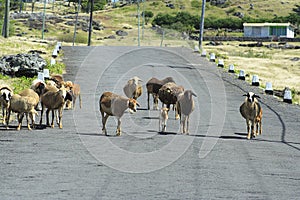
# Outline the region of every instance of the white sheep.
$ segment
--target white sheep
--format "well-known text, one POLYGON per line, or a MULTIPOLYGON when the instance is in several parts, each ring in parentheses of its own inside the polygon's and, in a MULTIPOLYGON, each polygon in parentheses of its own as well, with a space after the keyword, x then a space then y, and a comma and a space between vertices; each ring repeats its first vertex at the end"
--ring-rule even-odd
POLYGON ((132 98, 136 100, 138 100, 136 99, 142 95, 142 85, 139 83, 142 81, 139 77, 135 76, 129 80, 128 81, 124 87, 123 88, 124 93, 128 98, 132 98))
POLYGON ((17 117, 18 123, 17 130, 19 130, 21 129, 22 121, 25 113, 27 121, 27 124, 28 130, 31 130, 30 123, 29 125, 28 114, 31 119, 33 126, 35 123, 35 115, 39 114, 36 112, 35 107, 37 104, 37 102, 35 98, 28 96, 22 96, 18 94, 14 94, 11 98, 10 100, 7 122, 7 126, 6 124, 7 129, 8 129, 10 117, 12 111, 17 113, 17 117))
POLYGON ((57 122, 59 126, 60 130, 63 126, 62 125, 62 115, 63 109, 65 102, 67 99, 72 100, 72 98, 69 92, 63 87, 62 87, 57 91, 49 90, 41 96, 42 109, 41 111, 40 126, 42 123, 43 113, 45 108, 47 108, 46 115, 46 125, 50 126, 49 119, 49 112, 52 111, 52 117, 51 128, 54 128, 54 113, 57 109, 58 111, 58 117, 57 122))
POLYGON ((10 100, 13 95, 13 90, 8 86, 1 86, 0 91, 0 104, 2 108, 3 125, 4 123, 4 126, 7 122, 8 111, 10 100))
POLYGON ((136 112, 136 107, 141 105, 134 99, 132 98, 128 98, 115 94, 111 92, 104 92, 101 96, 99 102, 100 112, 102 116, 102 123, 103 127, 102 130, 105 135, 107 135, 106 124, 106 122, 109 116, 115 116, 118 121, 117 130, 116 132, 118 137, 121 135, 121 118, 126 110, 129 108, 130 113, 136 112))
POLYGON ((166 129, 168 117, 168 113, 169 109, 164 107, 165 108, 161 108, 159 118, 159 131, 166 132, 166 129))
POLYGON ((197 97, 195 93, 190 90, 187 90, 178 95, 178 100, 176 104, 177 109, 180 116, 180 127, 181 133, 186 134, 184 133, 189 134, 189 119, 190 115, 193 111, 195 108, 194 101, 192 97, 193 96, 197 97))
POLYGON ((250 139, 255 136, 258 135, 258 128, 260 128, 259 134, 260 133, 261 135, 262 131, 262 110, 260 105, 258 102, 257 98, 261 98, 260 97, 252 92, 247 92, 249 93, 242 95, 245 96, 246 96, 244 103, 240 106, 240 112, 244 119, 245 118, 246 119, 247 129, 247 139, 250 139), (254 132, 254 127, 256 124, 256 135, 254 132), (250 125, 251 127, 251 133, 250 130, 250 125))
POLYGON ((161 80, 158 79, 154 77, 152 77, 146 84, 147 92, 147 96, 148 110, 150 110, 150 105, 149 101, 150 95, 151 93, 153 97, 153 101, 154 105, 153 108, 154 110, 158 110, 158 100, 159 98, 158 93, 160 88, 165 84, 169 82, 175 82, 172 77, 167 77, 161 80))

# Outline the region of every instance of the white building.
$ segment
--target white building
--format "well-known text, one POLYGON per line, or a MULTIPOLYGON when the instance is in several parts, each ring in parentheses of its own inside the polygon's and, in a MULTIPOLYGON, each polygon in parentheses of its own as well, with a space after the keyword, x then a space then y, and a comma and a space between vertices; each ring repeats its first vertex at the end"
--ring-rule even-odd
POLYGON ((247 37, 277 37, 294 38, 294 29, 290 23, 245 23, 243 24, 244 30, 244 36, 247 37))

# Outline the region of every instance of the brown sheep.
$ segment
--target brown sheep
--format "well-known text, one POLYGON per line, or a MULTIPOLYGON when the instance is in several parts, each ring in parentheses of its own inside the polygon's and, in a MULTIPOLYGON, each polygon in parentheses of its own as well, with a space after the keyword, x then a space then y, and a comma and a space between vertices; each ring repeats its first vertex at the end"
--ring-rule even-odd
POLYGON ((43 113, 45 108, 47 108, 46 115, 46 125, 50 126, 49 119, 49 112, 52 111, 52 117, 51 128, 54 128, 54 114, 55 110, 58 110, 58 123, 60 130, 63 126, 62 125, 62 117, 63 107, 65 103, 66 100, 68 99, 72 100, 70 93, 68 93, 64 87, 63 87, 56 91, 51 91, 51 90, 43 94, 41 97, 42 108, 40 122, 40 126, 42 123, 43 113))
POLYGON ((81 109, 82 107, 82 101, 81 96, 80 85, 75 83, 73 83, 70 81, 66 81, 64 84, 65 88, 71 92, 73 98, 72 99, 74 100, 70 101, 66 101, 66 106, 68 109, 71 108, 75 109, 75 107, 77 96, 79 99, 79 105, 81 109))
POLYGON ((164 84, 159 90, 158 95, 161 102, 166 105, 166 106, 169 110, 170 108, 171 103, 175 109, 175 119, 179 119, 179 115, 175 105, 176 105, 178 99, 178 95, 184 91, 184 88, 181 86, 176 85, 176 83, 172 82, 171 82, 164 84))
POLYGON ((152 94, 153 98, 154 107, 153 108, 154 110, 158 110, 158 98, 159 100, 158 93, 160 88, 165 84, 169 82, 175 82, 172 77, 167 77, 161 80, 160 80, 156 78, 152 77, 146 84, 147 92, 147 96, 148 110, 150 110, 150 104, 149 102, 150 94, 152 94))
POLYGON ((247 129, 247 139, 251 139, 251 138, 256 136, 254 135, 258 135, 258 128, 260 128, 259 134, 260 133, 261 135, 262 131, 262 111, 261 106, 256 98, 260 98, 260 97, 252 92, 247 92, 249 93, 242 95, 245 96, 246 96, 244 103, 240 106, 240 112, 244 119, 245 118, 246 119, 247 129), (256 124, 256 134, 254 132, 254 127, 256 124), (251 133, 250 130, 250 125, 251 127, 251 133))
POLYGON ((109 116, 114 116, 118 119, 117 132, 116 130, 117 136, 121 135, 121 118, 126 110, 129 108, 130 113, 136 112, 136 106, 140 106, 138 102, 134 99, 130 98, 128 98, 115 94, 111 92, 104 92, 101 96, 99 102, 100 112, 102 116, 102 124, 103 126, 102 131, 103 131, 105 135, 107 135, 106 124, 106 122, 109 116))

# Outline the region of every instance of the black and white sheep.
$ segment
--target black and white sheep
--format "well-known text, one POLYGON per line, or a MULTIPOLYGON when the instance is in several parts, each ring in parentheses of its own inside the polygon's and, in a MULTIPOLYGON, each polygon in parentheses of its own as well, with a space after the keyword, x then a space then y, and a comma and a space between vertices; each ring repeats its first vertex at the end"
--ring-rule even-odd
POLYGON ((189 119, 190 115, 193 111, 195 108, 194 101, 192 97, 193 96, 197 97, 195 93, 194 92, 190 90, 187 90, 178 95, 178 100, 176 105, 178 112, 180 116, 180 127, 181 133, 185 134, 189 134, 189 119))
POLYGON ((128 98, 115 94, 111 92, 104 92, 101 96, 99 102, 100 111, 102 118, 102 123, 103 127, 102 130, 105 135, 107 135, 106 124, 106 122, 109 116, 114 116, 116 117, 118 121, 117 130, 116 129, 117 137, 121 135, 121 118, 126 110, 129 109, 130 113, 136 112, 137 108, 135 107, 140 106, 138 102, 134 99, 132 98, 128 98))
POLYGON ((5 125, 7 122, 8 111, 10 100, 13 95, 13 90, 8 86, 1 86, 0 89, 0 103, 2 110, 3 124, 5 125))
POLYGON ((252 92, 247 92, 249 93, 242 95, 245 96, 246 96, 244 103, 240 106, 240 112, 242 116, 242 117, 246 119, 247 131, 247 139, 250 139, 255 136, 258 135, 258 128, 260 128, 259 134, 260 133, 261 135, 262 131, 262 110, 261 106, 258 101, 257 98, 261 98, 259 96, 252 92), (256 135, 254 131, 254 126, 256 125, 256 135), (251 128, 251 133, 250 130, 250 126, 251 128))
POLYGON ((160 80, 156 78, 152 77, 146 84, 147 92, 147 100, 148 110, 150 110, 150 105, 149 101, 150 95, 151 93, 153 97, 153 101, 154 105, 153 108, 154 110, 158 110, 158 98, 159 100, 158 93, 160 88, 165 84, 169 82, 175 82, 172 77, 167 77, 161 80, 160 80))

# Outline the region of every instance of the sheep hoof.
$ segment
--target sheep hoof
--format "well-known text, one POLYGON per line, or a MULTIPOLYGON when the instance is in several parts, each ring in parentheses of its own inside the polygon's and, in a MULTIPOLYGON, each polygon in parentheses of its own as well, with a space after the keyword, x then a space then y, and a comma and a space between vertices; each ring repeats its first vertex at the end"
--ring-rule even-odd
POLYGON ((51 128, 54 128, 54 125, 52 123, 51 128))

